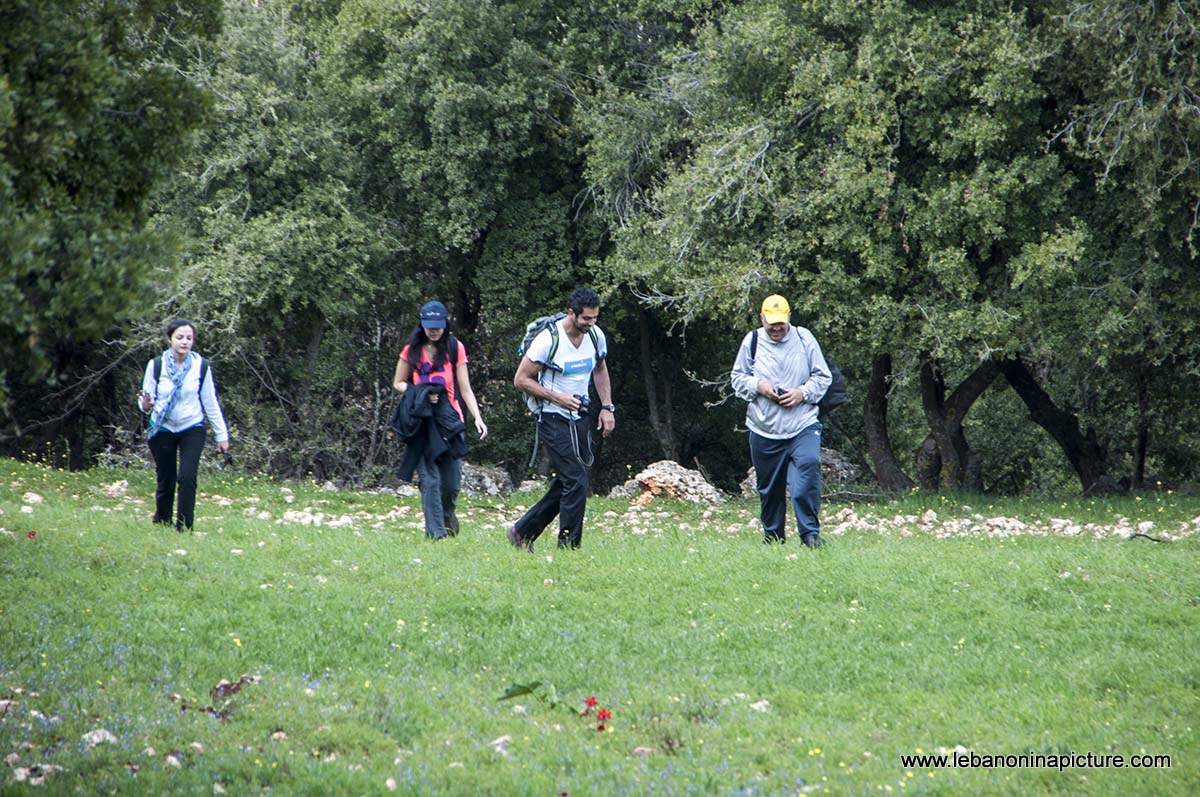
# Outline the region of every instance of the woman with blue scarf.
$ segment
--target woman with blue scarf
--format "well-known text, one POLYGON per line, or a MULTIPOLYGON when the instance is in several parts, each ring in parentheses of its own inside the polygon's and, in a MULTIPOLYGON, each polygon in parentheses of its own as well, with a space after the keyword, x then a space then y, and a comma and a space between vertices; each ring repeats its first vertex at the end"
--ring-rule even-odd
POLYGON ((198 467, 206 436, 205 419, 214 429, 218 451, 225 455, 230 447, 228 430, 217 397, 214 377, 205 359, 192 350, 195 339, 194 325, 186 319, 174 319, 167 326, 168 349, 147 364, 139 406, 150 415, 148 434, 150 451, 155 462, 157 477, 155 522, 171 526, 176 483, 178 483, 178 512, 173 524, 179 532, 193 527, 198 467))

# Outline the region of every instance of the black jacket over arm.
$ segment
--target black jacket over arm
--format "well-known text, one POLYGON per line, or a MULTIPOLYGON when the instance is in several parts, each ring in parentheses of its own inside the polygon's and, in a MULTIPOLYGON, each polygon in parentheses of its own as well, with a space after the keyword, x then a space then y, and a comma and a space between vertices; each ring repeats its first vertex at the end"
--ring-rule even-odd
POLYGON ((422 455, 432 462, 441 462, 443 457, 462 458, 468 453, 465 425, 449 401, 444 386, 436 383, 428 383, 417 385, 412 385, 404 392, 390 425, 406 446, 406 451, 398 472, 399 479, 410 482, 422 455), (435 392, 442 395, 436 405, 428 400, 429 394, 435 392))

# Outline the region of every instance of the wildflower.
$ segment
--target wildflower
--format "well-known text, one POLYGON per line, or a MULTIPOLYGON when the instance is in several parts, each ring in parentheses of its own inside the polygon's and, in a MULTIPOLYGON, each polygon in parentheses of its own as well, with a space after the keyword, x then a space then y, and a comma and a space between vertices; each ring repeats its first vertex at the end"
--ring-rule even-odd
POLYGON ((585 709, 583 713, 584 716, 588 715, 592 709, 598 704, 597 698, 593 696, 589 696, 584 699, 585 709))
POLYGON ((27 538, 31 539, 35 539, 36 537, 36 531, 32 530, 27 533, 27 538))
POLYGON ((603 722, 611 719, 612 713, 606 708, 600 708, 597 712, 597 719, 603 722))

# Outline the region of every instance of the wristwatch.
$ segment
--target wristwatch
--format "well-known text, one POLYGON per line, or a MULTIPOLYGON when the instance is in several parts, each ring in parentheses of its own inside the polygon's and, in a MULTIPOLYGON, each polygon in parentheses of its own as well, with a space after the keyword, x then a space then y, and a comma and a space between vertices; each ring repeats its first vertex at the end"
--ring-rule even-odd
POLYGON ((601 409, 606 410, 615 415, 616 408, 614 404, 601 404, 601 409))

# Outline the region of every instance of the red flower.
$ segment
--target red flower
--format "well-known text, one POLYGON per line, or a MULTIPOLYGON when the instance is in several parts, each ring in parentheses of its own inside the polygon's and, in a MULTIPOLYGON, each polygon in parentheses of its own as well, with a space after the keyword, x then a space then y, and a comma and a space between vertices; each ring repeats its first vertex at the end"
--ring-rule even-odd
POLYGON ((597 698, 593 696, 588 697, 584 698, 584 703, 589 709, 596 706, 598 702, 597 698))
POLYGON ((30 539, 34 539, 36 536, 36 531, 32 530, 28 532, 27 537, 30 539))
POLYGON ((600 708, 597 713, 597 719, 602 722, 611 719, 612 715, 610 711, 606 708, 600 708))
POLYGON ((604 732, 606 728, 604 724, 599 724, 597 727, 597 731, 600 732, 604 732))

